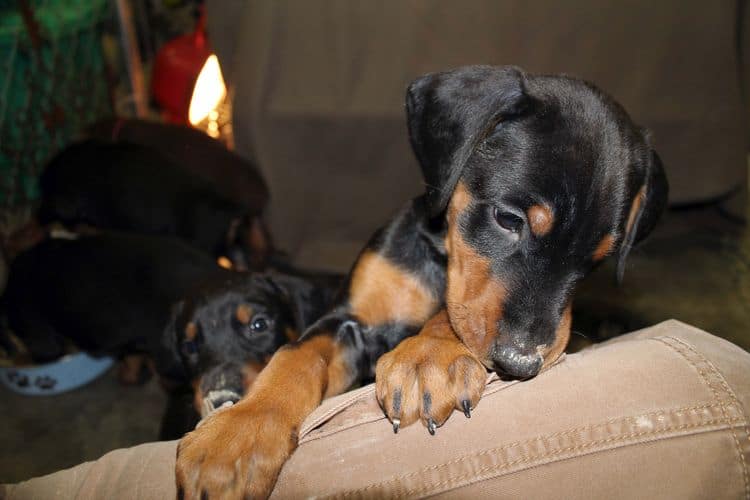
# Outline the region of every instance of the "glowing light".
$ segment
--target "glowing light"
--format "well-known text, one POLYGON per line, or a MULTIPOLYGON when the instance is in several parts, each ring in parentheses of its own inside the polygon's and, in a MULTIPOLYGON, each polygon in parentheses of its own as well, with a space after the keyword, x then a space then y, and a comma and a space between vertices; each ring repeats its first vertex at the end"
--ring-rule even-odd
POLYGON ((218 59, 215 55, 211 54, 207 59, 200 72, 195 84, 189 107, 188 117, 191 124, 195 126, 211 114, 210 113, 216 109, 225 97, 227 92, 218 59))
POLYGON ((224 256, 220 256, 217 260, 218 265, 223 268, 227 269, 231 269, 232 267, 232 263, 228 258, 224 256))

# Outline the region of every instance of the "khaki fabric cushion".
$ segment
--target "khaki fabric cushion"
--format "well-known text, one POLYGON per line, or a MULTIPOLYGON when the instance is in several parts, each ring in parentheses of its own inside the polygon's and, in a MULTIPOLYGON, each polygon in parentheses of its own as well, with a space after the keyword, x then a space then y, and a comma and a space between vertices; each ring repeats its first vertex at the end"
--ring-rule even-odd
MULTIPOLYGON (((328 400, 306 421, 301 431, 300 446, 283 470, 272 498, 368 498, 433 496, 451 498, 750 498, 750 440, 748 416, 750 409, 750 355, 737 346, 682 323, 671 320, 566 357, 537 378, 524 382, 492 380, 470 420, 456 412, 433 438, 418 424, 394 433, 375 402, 373 385, 328 400)), ((173 480, 175 442, 144 445, 107 454, 102 459, 44 477, 0 489, 0 497, 15 498, 167 498, 175 496, 173 480)))

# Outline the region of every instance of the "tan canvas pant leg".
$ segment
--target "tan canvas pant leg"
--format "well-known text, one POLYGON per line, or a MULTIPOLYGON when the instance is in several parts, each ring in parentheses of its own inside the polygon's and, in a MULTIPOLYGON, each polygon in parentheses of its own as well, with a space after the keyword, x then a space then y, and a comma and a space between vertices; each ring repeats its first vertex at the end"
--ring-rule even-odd
POLYGON ((568 357, 546 372, 527 382, 492 382, 469 420, 457 411, 432 438, 420 424, 405 428, 395 435, 375 402, 371 386, 326 402, 302 431, 301 445, 284 468, 273 497, 364 498, 439 496, 455 498, 716 498, 750 498, 748 471, 750 448, 747 417, 750 412, 750 355, 734 345, 676 321, 669 321, 568 357))
MULTIPOLYGON (((326 401, 303 425, 300 446, 282 471, 272 498, 367 498, 432 496, 454 498, 750 498, 748 415, 750 411, 750 354, 729 343, 681 323, 669 321, 570 356, 527 383, 492 381, 470 420, 456 412, 433 438, 418 424, 394 433, 375 402, 372 385, 326 401)), ((17 485, 0 487, 0 498, 173 498, 175 442, 150 444, 106 454, 102 459, 17 485)))

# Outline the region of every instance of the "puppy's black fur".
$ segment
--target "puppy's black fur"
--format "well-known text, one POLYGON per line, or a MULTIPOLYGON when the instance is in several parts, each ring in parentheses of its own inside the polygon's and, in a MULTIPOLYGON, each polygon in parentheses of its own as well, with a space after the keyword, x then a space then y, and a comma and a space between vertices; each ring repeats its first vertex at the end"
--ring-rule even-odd
POLYGON ((215 256, 228 256, 240 268, 247 268, 251 263, 261 268, 268 256, 270 243, 258 218, 257 208, 235 201, 224 195, 212 184, 191 173, 154 148, 130 143, 108 143, 89 140, 68 147, 54 158, 46 168, 40 179, 41 200, 38 217, 41 224, 59 222, 71 228, 82 224, 102 229, 129 231, 148 234, 177 236, 215 256))
POLYGON ((210 183, 217 191, 230 200, 245 207, 250 215, 261 215, 269 199, 268 189, 257 165, 251 161, 227 149, 223 144, 197 129, 189 126, 163 123, 147 120, 117 118, 105 120, 97 123, 88 130, 88 137, 107 143, 129 143, 154 148, 184 170, 210 183))
POLYGON ((66 338, 82 349, 96 353, 120 355, 136 352, 154 352, 169 316, 170 306, 186 294, 199 282, 231 275, 229 271, 220 268, 212 257, 175 238, 113 233, 102 233, 73 240, 61 239, 48 239, 18 256, 12 263, 3 302, 10 328, 25 342, 35 362, 51 361, 64 353, 66 338))

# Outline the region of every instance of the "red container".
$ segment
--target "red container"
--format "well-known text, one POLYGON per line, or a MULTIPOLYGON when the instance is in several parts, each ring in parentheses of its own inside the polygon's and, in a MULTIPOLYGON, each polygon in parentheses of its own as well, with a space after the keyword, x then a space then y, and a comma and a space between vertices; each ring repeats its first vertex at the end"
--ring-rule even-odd
POLYGON ((188 112, 194 86, 200 72, 211 52, 205 33, 205 14, 201 14, 193 33, 175 38, 164 44, 157 53, 152 73, 152 94, 163 111, 164 116, 167 121, 174 123, 184 124, 188 123, 188 112))

